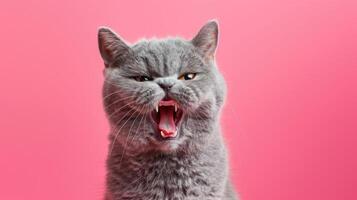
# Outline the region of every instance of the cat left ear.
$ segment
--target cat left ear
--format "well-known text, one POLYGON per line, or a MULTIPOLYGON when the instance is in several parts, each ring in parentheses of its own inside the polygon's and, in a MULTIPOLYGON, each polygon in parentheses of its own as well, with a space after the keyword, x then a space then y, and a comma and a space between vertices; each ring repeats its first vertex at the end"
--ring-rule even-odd
POLYGON ((106 67, 123 56, 128 55, 130 51, 130 47, 114 32, 109 28, 105 27, 100 27, 98 31, 98 43, 101 56, 103 59, 106 67))
POLYGON ((215 52, 217 47, 218 39, 218 23, 216 20, 212 20, 207 23, 203 26, 195 37, 191 41, 194 46, 199 49, 199 51, 203 54, 205 58, 212 59, 214 59, 215 52))

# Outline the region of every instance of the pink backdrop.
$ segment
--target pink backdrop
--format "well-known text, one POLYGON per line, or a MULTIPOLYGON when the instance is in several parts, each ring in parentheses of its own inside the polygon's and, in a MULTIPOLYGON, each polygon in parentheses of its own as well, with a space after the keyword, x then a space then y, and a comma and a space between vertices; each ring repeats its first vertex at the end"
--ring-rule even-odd
POLYGON ((41 0, 21 1, 15 0, 0 2, 0 92, 0 199, 9 200, 58 200, 101 199, 104 189, 104 163, 107 150, 107 140, 108 126, 102 109, 100 93, 103 79, 102 74, 103 65, 97 49, 96 31, 99 25, 109 25, 127 40, 133 42, 142 37, 181 35, 188 38, 194 35, 208 19, 216 18, 220 21, 221 35, 217 57, 219 65, 229 84, 229 95, 222 121, 230 151, 232 176, 243 200, 357 200, 356 120, 357 116, 357 0, 275 0, 223 1, 213 0, 169 1, 149 0, 145 1, 91 0, 41 0))

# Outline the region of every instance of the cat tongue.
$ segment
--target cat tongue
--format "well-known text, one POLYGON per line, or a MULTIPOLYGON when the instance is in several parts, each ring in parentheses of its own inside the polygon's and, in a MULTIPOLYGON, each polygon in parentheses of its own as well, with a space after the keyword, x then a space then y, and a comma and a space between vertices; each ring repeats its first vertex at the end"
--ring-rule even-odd
POLYGON ((160 114, 159 129, 163 137, 175 137, 176 135, 176 127, 174 119, 174 106, 160 106, 160 114))

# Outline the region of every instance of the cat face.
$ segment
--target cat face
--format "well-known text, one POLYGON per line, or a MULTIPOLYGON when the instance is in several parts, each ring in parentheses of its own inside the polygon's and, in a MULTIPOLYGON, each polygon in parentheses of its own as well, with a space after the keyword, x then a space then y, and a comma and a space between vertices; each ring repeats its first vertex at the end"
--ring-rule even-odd
POLYGON ((106 67, 104 71, 105 81, 103 92, 104 106, 113 130, 111 136, 114 141, 133 149, 144 151, 152 150, 169 151, 175 151, 205 140, 212 129, 223 101, 225 92, 225 86, 222 77, 215 66, 214 55, 217 44, 218 27, 216 22, 208 22, 199 32, 193 40, 189 41, 178 38, 156 40, 143 40, 129 47, 117 34, 107 28, 100 28, 99 33, 99 48, 106 67))

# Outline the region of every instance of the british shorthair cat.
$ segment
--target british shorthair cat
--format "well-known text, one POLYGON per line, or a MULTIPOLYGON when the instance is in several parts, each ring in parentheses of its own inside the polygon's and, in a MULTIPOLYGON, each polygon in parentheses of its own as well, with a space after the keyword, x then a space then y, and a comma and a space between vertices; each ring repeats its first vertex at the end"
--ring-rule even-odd
POLYGON ((228 163, 226 149, 220 128, 220 112, 225 99, 226 87, 224 80, 215 63, 215 53, 218 41, 218 25, 216 21, 209 21, 191 41, 180 38, 173 38, 142 40, 133 45, 129 45, 109 28, 101 27, 98 33, 99 49, 105 65, 104 73, 105 79, 103 90, 103 100, 105 109, 111 128, 109 136, 110 142, 107 164, 106 200, 232 200, 237 199, 229 179, 228 163))

